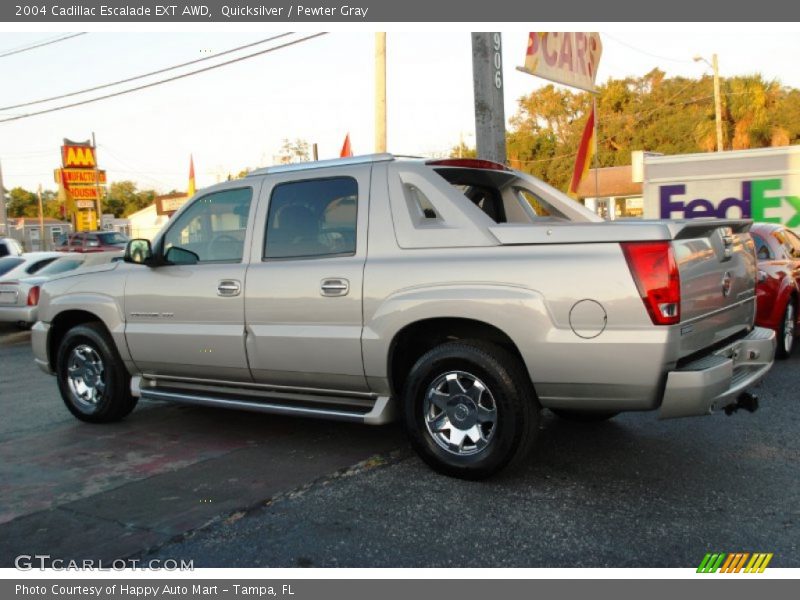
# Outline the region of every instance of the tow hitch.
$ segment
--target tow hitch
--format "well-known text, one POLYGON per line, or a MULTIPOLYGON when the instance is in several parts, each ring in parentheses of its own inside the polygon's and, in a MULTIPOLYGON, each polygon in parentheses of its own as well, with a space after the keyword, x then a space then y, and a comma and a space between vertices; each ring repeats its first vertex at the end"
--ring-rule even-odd
POLYGON ((757 396, 748 392, 742 392, 738 397, 735 403, 730 404, 724 407, 725 414, 729 416, 741 409, 745 410, 752 413, 756 411, 759 405, 757 396))

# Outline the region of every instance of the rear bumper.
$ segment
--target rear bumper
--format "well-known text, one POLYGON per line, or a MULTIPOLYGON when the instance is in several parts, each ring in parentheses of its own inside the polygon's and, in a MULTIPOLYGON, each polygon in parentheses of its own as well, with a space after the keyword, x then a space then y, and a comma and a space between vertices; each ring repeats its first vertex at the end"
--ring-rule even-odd
POLYGON ((706 415, 735 402, 739 395, 762 378, 773 364, 776 344, 774 331, 767 329, 756 327, 745 337, 711 354, 668 373, 666 384, 659 414, 661 419, 680 417, 706 415))
POLYGON ((20 322, 25 323, 33 323, 37 320, 38 306, 16 306, 0 305, 0 322, 12 322, 16 323, 20 322))

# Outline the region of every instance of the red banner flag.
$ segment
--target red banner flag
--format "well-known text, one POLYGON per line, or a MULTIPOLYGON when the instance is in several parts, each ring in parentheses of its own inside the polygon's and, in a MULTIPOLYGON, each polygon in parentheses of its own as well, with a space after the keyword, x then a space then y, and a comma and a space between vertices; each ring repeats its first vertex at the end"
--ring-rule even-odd
POLYGON ((588 170, 595 152, 595 112, 593 106, 589 114, 581 139, 576 158, 572 179, 569 188, 569 194, 575 195, 581 181, 585 176, 588 170))
POLYGON ((345 140, 340 152, 340 157, 345 158, 343 157, 348 157, 353 156, 349 135, 349 133, 347 133, 345 140))

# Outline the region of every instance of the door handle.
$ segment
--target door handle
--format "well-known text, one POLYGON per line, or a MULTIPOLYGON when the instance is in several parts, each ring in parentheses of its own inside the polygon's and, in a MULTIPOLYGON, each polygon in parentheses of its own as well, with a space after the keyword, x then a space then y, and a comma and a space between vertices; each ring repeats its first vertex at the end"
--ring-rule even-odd
POLYGON ((345 296, 349 291, 349 282, 347 279, 339 278, 332 278, 322 280, 320 291, 322 296, 345 296))
POLYGON ((239 296, 241 289, 241 285, 239 281, 235 280, 222 280, 218 283, 217 292, 219 296, 230 297, 239 296))

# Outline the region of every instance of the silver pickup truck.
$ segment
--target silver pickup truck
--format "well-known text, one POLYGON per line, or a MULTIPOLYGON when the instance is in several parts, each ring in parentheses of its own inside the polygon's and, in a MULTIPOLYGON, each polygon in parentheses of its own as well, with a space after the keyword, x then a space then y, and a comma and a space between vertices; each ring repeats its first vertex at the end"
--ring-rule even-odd
POLYGON ((154 241, 133 240, 123 262, 53 279, 43 286, 32 341, 37 364, 55 375, 66 406, 77 418, 93 423, 120 420, 134 408, 138 398, 378 424, 402 417, 415 450, 435 469, 464 478, 483 478, 526 456, 537 433, 542 407, 568 420, 605 420, 622 411, 657 410, 662 418, 703 415, 718 409, 756 408, 755 398, 746 391, 770 369, 775 349, 774 332, 754 327, 756 261, 747 220, 605 221, 551 187, 527 175, 487 161, 406 159, 385 154, 267 168, 202 191, 181 209, 154 241))

